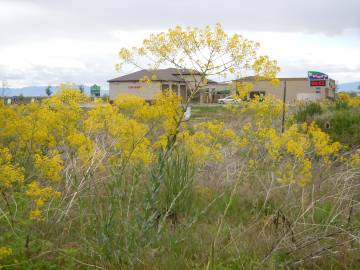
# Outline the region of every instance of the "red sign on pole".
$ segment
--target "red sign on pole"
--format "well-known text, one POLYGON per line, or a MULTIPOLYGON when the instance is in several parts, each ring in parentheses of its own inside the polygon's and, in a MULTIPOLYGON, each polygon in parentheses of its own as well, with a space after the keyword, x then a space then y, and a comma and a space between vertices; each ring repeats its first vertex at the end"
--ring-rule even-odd
POLYGON ((310 86, 317 87, 326 86, 326 80, 311 80, 310 82, 310 86))

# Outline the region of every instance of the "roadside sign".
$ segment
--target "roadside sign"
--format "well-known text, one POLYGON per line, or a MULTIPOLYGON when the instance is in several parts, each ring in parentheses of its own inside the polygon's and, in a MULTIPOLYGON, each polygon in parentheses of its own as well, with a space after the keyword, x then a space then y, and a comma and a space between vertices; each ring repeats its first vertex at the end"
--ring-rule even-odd
POLYGON ((310 86, 318 87, 322 86, 326 86, 326 81, 324 80, 311 80, 310 82, 310 86))
POLYGON ((328 79, 329 81, 329 77, 327 74, 317 71, 308 71, 308 78, 310 82, 310 86, 313 87, 317 87, 326 86, 327 84, 328 79))
POLYGON ((95 84, 90 87, 90 92, 92 96, 99 97, 100 95, 100 86, 99 86, 95 84))
POLYGON ((328 75, 318 71, 308 71, 308 77, 310 81, 315 80, 327 80, 329 79, 328 75))

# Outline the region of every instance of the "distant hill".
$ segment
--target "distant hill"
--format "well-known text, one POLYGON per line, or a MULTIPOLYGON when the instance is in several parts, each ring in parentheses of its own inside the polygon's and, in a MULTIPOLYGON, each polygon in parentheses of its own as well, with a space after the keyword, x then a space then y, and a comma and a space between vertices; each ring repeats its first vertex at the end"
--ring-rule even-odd
MULTIPOLYGON (((4 94, 6 96, 17 96, 22 95, 26 97, 27 96, 46 96, 45 90, 48 86, 27 86, 29 87, 15 88, 9 88, 5 89, 4 94)), ((90 87, 88 86, 84 86, 84 90, 86 94, 90 94, 90 87)), ((54 94, 57 90, 56 86, 51 88, 51 89, 54 94)), ((106 90, 101 90, 101 95, 102 95, 106 93, 107 95, 108 91, 106 90)), ((2 95, 2 89, 0 89, 0 95, 2 95)))
MULTIPOLYGON (((22 94, 24 96, 46 96, 45 90, 47 86, 27 86, 29 87, 15 88, 10 88, 6 89, 4 94, 7 96, 18 96, 22 94)), ((342 83, 338 84, 338 91, 358 91, 358 86, 360 85, 360 81, 355 81, 357 82, 346 83, 342 83)), ((84 87, 85 93, 90 94, 90 86, 86 86, 84 87)), ((108 94, 108 90, 101 90, 101 95, 106 94, 108 94)), ((52 89, 53 93, 57 91, 57 87, 55 85, 52 89)), ((2 89, 0 89, 0 95, 2 95, 2 89)))
MULTIPOLYGON (((11 88, 5 89, 4 94, 6 96, 17 96, 21 95, 26 96, 46 96, 45 90, 47 86, 28 86, 30 87, 15 88, 11 88)), ((52 91, 55 92, 55 88, 53 86, 52 91)))
POLYGON ((359 91, 358 88, 360 84, 360 81, 355 81, 357 82, 346 83, 340 84, 338 85, 339 89, 338 91, 359 91))

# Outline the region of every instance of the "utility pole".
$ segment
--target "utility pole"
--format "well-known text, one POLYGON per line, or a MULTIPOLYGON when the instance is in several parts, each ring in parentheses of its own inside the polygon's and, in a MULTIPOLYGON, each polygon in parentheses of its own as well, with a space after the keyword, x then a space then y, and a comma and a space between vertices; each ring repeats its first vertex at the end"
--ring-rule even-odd
POLYGON ((286 105, 285 107, 286 99, 286 78, 284 81, 283 99, 283 103, 282 116, 282 127, 281 132, 284 133, 285 127, 285 113, 286 105))

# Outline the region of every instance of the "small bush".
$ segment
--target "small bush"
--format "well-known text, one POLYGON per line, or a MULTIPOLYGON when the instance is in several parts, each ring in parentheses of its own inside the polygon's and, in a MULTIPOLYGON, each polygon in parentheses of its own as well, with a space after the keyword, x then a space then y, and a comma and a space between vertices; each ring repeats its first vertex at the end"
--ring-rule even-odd
POLYGON ((349 108, 348 103, 347 103, 342 100, 336 100, 334 108, 336 110, 340 110, 349 108))
POLYGON ((323 128, 331 137, 334 140, 350 146, 360 146, 360 109, 355 107, 355 108, 348 107, 343 109, 335 110, 329 114, 323 117, 316 117, 315 120, 319 126, 323 128))
POLYGON ((299 110, 296 115, 296 119, 298 122, 302 122, 309 121, 309 119, 313 118, 315 115, 320 114, 322 113, 322 109, 319 103, 313 102, 309 103, 305 103, 307 104, 300 106, 299 110))

